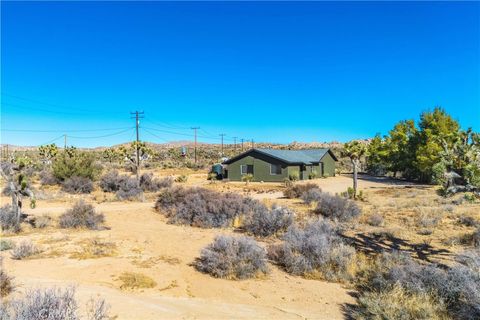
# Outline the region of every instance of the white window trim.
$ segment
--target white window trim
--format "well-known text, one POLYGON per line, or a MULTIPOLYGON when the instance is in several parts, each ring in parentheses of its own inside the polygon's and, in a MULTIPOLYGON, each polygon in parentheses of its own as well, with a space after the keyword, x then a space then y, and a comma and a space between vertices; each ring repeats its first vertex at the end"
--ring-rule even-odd
POLYGON ((280 166, 280 173, 272 173, 272 164, 270 164, 270 175, 281 175, 281 166, 279 165, 274 165, 276 166, 280 166))
POLYGON ((241 175, 245 175, 248 174, 248 166, 246 165, 240 165, 240 173, 241 175), (245 174, 242 169, 244 166, 245 168, 245 174))

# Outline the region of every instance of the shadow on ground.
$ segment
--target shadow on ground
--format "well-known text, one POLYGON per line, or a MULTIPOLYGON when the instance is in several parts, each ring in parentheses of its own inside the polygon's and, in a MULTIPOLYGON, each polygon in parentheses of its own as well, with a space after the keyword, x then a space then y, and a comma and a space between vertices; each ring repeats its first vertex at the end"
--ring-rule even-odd
POLYGON ((389 233, 379 232, 370 234, 358 233, 353 236, 344 236, 345 239, 359 251, 369 255, 374 255, 383 252, 387 252, 397 250, 401 250, 410 254, 413 258, 428 262, 434 262, 438 264, 438 261, 431 260, 433 259, 437 260, 441 258, 446 258, 451 256, 451 251, 444 249, 436 249, 427 243, 412 243, 397 237, 389 233))

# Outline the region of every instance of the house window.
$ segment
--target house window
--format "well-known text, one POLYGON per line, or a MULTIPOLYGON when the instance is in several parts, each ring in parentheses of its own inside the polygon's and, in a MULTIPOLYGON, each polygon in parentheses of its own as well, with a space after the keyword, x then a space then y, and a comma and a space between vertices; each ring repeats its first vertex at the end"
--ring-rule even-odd
POLYGON ((281 165, 277 164, 270 164, 270 174, 273 175, 280 175, 282 172, 281 165))
POLYGON ((241 175, 249 174, 253 174, 253 165, 240 165, 240 169, 241 175))
POLYGON ((240 167, 241 171, 240 169, 242 175, 247 174, 247 165, 241 165, 240 167))

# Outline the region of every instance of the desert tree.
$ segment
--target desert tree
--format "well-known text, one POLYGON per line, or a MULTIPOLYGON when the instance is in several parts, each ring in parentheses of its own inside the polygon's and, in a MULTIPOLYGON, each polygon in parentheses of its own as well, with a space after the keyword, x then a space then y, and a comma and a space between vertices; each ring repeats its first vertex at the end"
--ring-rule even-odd
POLYGON ((241 180, 245 182, 247 186, 248 186, 251 181, 253 181, 254 177, 253 174, 249 174, 251 173, 247 174, 246 174, 241 177, 241 180))
POLYGON ((134 166, 138 182, 140 175, 139 175, 141 164, 148 159, 154 154, 153 150, 147 146, 145 142, 135 141, 128 147, 123 146, 119 147, 119 151, 123 159, 134 166), (138 151, 138 156, 137 154, 138 151))
POLYGON ((18 225, 20 223, 21 215, 21 210, 23 206, 23 197, 30 197, 30 207, 33 209, 36 205, 35 196, 33 192, 29 187, 27 177, 23 172, 25 168, 25 164, 22 162, 16 164, 5 162, 3 162, 0 167, 1 167, 1 174, 6 184, 6 193, 11 196, 12 202, 12 209, 15 214, 18 225))
POLYGON ((350 158, 352 164, 353 170, 353 196, 355 200, 357 193, 358 175, 358 169, 360 164, 361 158, 366 152, 366 146, 358 141, 352 141, 344 145, 343 155, 350 158))
POLYGON ((51 165, 52 161, 56 156, 58 152, 58 148, 54 143, 46 145, 43 145, 39 147, 39 154, 42 160, 43 164, 47 165, 51 165))
POLYGON ((119 151, 113 147, 109 148, 108 148, 103 151, 103 158, 111 164, 115 162, 119 159, 121 155, 119 151))

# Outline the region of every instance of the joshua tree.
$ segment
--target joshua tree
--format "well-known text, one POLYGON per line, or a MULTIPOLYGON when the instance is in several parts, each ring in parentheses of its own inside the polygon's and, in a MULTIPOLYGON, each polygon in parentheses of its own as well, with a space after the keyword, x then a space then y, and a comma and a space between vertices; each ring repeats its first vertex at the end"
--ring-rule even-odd
POLYGON ((139 179, 139 174, 141 163, 149 158, 154 153, 153 150, 148 147, 145 142, 138 142, 134 141, 129 147, 122 146, 118 149, 120 153, 124 159, 134 165, 136 176, 137 174, 137 182, 139 179), (138 151, 138 156, 136 155, 138 151))
POLYGON ((349 157, 352 163, 353 171, 353 196, 356 200, 357 191, 358 169, 360 162, 360 158, 365 154, 366 150, 366 146, 358 141, 351 141, 353 142, 345 143, 344 148, 343 155, 349 157))
POLYGON ((120 155, 120 154, 115 148, 111 147, 112 148, 108 148, 103 151, 103 158, 109 162, 110 164, 117 161, 119 159, 120 155))
POLYGON ((252 181, 254 177, 253 174, 247 174, 243 175, 241 179, 243 180, 241 181, 245 181, 246 185, 248 186, 250 181, 252 181))
POLYGON ((57 155, 58 151, 58 147, 54 144, 51 144, 47 145, 43 145, 39 147, 39 153, 42 159, 42 161, 43 163, 48 165, 51 164, 53 158, 57 155))
POLYGON ((25 165, 24 163, 16 164, 5 162, 1 164, 1 174, 6 183, 6 193, 11 196, 12 200, 12 209, 15 213, 18 225, 20 223, 21 215, 21 211, 23 204, 23 197, 30 197, 30 206, 32 209, 36 207, 35 196, 33 192, 28 185, 27 178, 23 172, 25 165))

